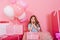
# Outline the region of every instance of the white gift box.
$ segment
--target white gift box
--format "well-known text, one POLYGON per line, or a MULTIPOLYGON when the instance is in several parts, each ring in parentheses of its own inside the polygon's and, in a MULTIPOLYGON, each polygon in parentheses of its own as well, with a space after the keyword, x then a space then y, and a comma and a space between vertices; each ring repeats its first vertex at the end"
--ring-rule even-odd
POLYGON ((13 33, 16 34, 24 35, 23 34, 23 25, 14 25, 13 29, 13 33))
POLYGON ((0 23, 0 35, 5 35, 7 33, 6 28, 8 27, 9 23, 0 23))
POLYGON ((17 25, 19 24, 11 25, 11 23, 0 23, 0 36, 3 35, 13 35, 18 34, 19 35, 23 35, 23 25, 17 25))
POLYGON ((8 31, 7 35, 14 35, 18 34, 19 35, 23 35, 23 25, 22 25, 14 24, 16 25, 10 26, 9 24, 8 28, 7 32, 8 31), (10 29, 9 30, 9 28, 10 28, 10 29))

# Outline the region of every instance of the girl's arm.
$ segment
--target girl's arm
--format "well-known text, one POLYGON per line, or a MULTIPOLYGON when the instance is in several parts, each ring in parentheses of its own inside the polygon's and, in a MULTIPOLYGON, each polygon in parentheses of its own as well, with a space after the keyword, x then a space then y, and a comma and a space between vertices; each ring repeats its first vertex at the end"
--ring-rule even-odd
POLYGON ((32 27, 29 23, 28 28, 28 29, 31 33, 32 27))

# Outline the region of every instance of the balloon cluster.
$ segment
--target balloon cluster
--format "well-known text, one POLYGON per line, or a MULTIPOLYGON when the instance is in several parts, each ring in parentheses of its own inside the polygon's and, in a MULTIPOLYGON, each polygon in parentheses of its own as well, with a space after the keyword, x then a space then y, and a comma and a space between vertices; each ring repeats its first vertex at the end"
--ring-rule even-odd
POLYGON ((24 22, 27 18, 26 19, 26 14, 25 9, 27 8, 27 4, 25 3, 21 0, 15 1, 17 0, 11 0, 12 5, 13 4, 18 4, 13 7, 10 5, 5 6, 3 12, 4 10, 5 17, 6 15, 9 19, 10 17, 10 20, 14 20, 14 17, 16 17, 20 20, 22 21, 20 22, 24 22), (20 8, 20 4, 21 6, 23 8, 20 8), (15 8, 14 9, 14 7, 15 7, 15 8), (18 15, 18 13, 19 13, 19 14, 18 15))

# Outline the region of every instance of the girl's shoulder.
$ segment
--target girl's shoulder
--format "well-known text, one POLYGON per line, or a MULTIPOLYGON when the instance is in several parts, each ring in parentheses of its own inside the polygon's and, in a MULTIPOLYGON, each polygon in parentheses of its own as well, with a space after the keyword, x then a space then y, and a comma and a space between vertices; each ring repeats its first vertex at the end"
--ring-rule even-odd
POLYGON ((31 25, 31 23, 27 24, 30 25, 31 25))
POLYGON ((29 22, 28 27, 31 27, 31 23, 30 24, 29 22))

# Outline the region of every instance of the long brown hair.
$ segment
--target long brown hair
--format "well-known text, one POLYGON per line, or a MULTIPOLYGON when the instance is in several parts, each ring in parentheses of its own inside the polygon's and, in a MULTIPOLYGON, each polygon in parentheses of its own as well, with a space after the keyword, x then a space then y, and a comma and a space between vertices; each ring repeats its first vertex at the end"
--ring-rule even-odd
POLYGON ((32 16, 33 17, 35 17, 35 21, 36 23, 35 22, 36 27, 38 23, 39 27, 40 27, 39 21, 37 19, 35 15, 32 15, 30 18, 29 24, 30 23, 31 23, 32 16))

